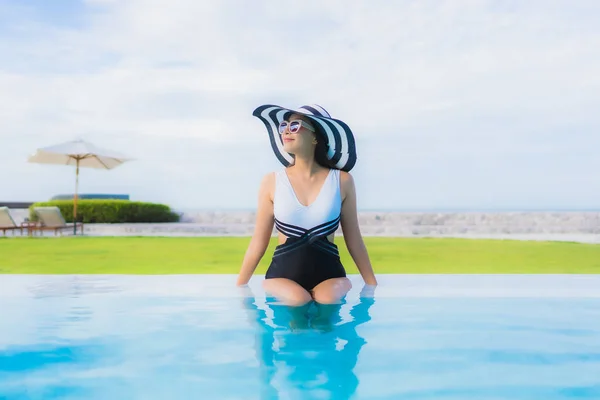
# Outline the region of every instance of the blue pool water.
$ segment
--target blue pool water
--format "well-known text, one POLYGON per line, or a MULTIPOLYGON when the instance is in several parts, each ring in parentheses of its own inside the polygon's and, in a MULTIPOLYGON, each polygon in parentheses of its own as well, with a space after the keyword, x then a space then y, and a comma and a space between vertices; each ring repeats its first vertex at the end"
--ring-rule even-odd
POLYGON ((353 277, 354 286, 345 303, 336 309, 310 309, 311 321, 290 314, 289 309, 264 296, 258 278, 246 289, 234 288, 234 276, 4 276, 0 280, 0 399, 327 399, 368 399, 513 400, 600 399, 600 278, 592 276, 380 276, 380 285, 374 293, 362 290, 359 277, 353 277))

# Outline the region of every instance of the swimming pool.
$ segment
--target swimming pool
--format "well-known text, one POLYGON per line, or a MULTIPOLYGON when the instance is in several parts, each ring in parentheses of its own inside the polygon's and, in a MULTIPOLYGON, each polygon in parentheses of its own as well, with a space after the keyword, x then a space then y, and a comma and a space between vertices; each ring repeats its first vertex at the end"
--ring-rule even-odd
POLYGON ((311 310, 312 317, 333 311, 331 323, 314 317, 314 326, 305 327, 305 320, 292 317, 288 309, 265 297, 256 278, 247 289, 234 288, 234 276, 33 276, 5 275, 0 277, 0 399, 351 399, 495 399, 600 399, 600 278, 595 276, 546 276, 458 275, 404 276, 382 275, 374 296, 361 287, 359 277, 352 277, 355 286, 339 310, 311 310))

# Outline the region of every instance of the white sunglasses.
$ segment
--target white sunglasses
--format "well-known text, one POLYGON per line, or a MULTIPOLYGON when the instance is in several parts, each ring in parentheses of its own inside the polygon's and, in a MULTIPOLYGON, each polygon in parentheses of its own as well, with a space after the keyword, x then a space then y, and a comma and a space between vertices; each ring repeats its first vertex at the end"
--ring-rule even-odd
POLYGON ((301 129, 299 128, 304 127, 309 130, 315 133, 315 129, 310 125, 304 121, 302 120, 293 120, 291 121, 282 121, 279 125, 279 133, 282 134, 285 132, 286 127, 290 126, 289 127, 289 132, 292 133, 296 133, 301 129))

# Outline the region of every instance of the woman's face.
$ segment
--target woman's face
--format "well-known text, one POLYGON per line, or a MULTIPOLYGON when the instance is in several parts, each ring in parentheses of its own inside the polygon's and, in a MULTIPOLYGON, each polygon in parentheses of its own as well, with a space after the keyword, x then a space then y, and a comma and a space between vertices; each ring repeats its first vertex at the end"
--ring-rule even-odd
POLYGON ((283 149, 290 154, 307 153, 315 150, 313 140, 315 137, 315 133, 310 129, 314 129, 313 125, 308 118, 297 114, 292 114, 285 121, 287 125, 281 134, 283 143, 283 149))

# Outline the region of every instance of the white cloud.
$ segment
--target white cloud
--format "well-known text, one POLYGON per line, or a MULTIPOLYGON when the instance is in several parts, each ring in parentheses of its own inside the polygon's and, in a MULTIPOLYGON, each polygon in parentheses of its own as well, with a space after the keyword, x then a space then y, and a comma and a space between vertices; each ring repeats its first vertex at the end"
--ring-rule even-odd
MULTIPOLYGON (((136 180, 141 198, 165 198, 183 206, 252 205, 252 201, 236 195, 236 172, 242 173, 245 191, 261 177, 247 168, 219 170, 215 166, 226 148, 235 159, 253 162, 260 150, 260 173, 277 166, 260 123, 250 115, 253 108, 268 101, 294 107, 315 101, 348 122, 356 132, 361 159, 354 172, 368 190, 364 207, 373 208, 420 204, 470 206, 469 200, 491 207, 507 204, 551 205, 590 204, 589 196, 600 196, 600 185, 592 179, 599 163, 586 155, 599 146, 597 106, 600 99, 600 30, 596 23, 600 8, 597 2, 536 1, 499 3, 494 1, 356 2, 329 1, 262 2, 174 0, 166 7, 159 0, 122 2, 93 0, 71 17, 65 9, 64 24, 44 18, 44 13, 2 4, 3 14, 12 16, 0 33, 0 119, 0 155, 17 165, 33 148, 78 136, 93 138, 102 146, 130 148, 140 160, 125 172, 113 172, 84 189, 124 187, 136 180), (429 190, 432 174, 443 178, 448 200, 433 198, 429 190), (389 191, 390 182, 408 181, 414 182, 408 195, 397 190, 384 200, 376 194, 389 191), (183 194, 164 197, 149 181, 146 168, 152 168, 155 180, 183 194), (472 182, 473 165, 485 166, 494 179, 472 182), (535 190, 525 185, 516 190, 512 183, 524 176, 544 187, 535 190), (165 156, 160 153, 172 140, 188 144, 165 156), (182 177, 181 170, 212 172, 201 179, 182 177), (203 151, 201 158, 189 155, 190 148, 203 151), (223 195, 209 197, 198 186, 223 195), (148 167, 155 157, 164 165, 148 167), (393 153, 390 161, 382 160, 381 154, 393 153), (546 178, 544 170, 554 171, 553 178, 546 178), (481 193, 502 192, 502 198, 481 193), (411 169, 425 164, 431 170, 411 169), (555 169, 562 159, 562 170, 555 169)), ((21 164, 10 172, 15 181, 41 179, 42 170, 21 164)), ((33 185, 0 198, 43 197, 48 195, 33 185)))

